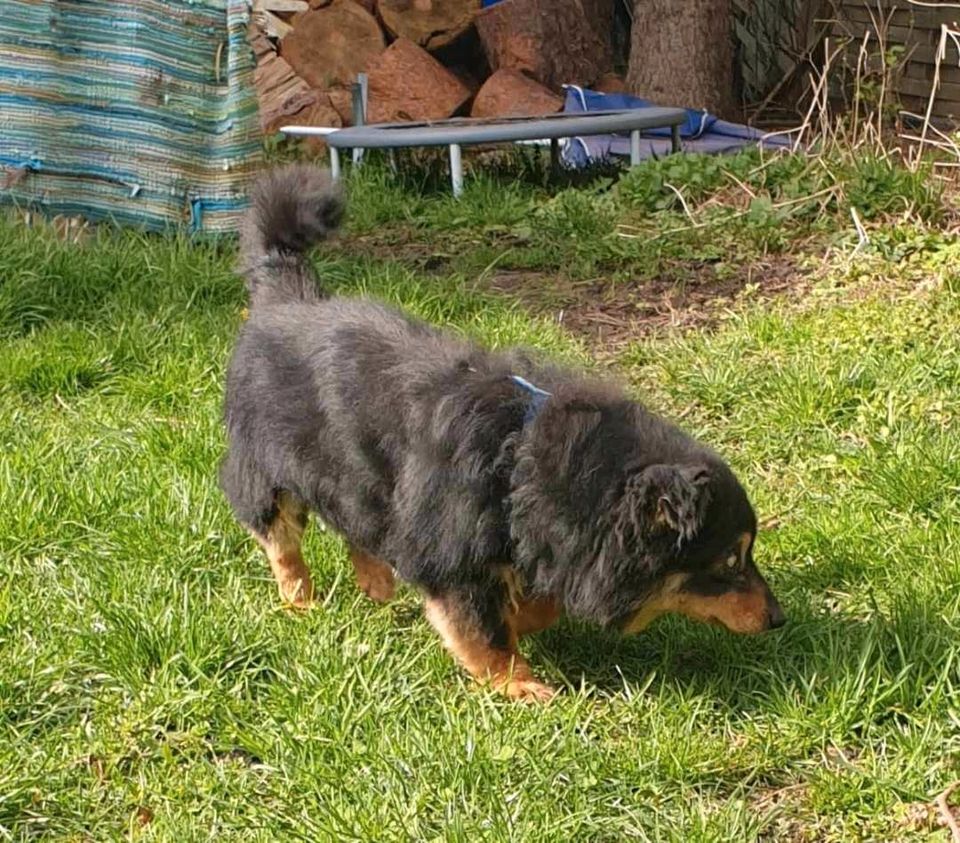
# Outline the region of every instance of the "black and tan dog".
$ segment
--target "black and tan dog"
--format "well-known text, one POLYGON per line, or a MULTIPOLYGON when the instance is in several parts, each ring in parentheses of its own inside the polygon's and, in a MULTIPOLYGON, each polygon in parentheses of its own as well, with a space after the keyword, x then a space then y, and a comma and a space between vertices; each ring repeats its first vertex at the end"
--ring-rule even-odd
POLYGON ((517 637, 544 628, 564 613, 633 633, 663 613, 676 612, 747 634, 780 627, 785 616, 751 558, 757 521, 742 486, 719 456, 615 390, 559 368, 535 364, 523 352, 491 353, 367 299, 327 297, 303 254, 338 225, 343 202, 323 171, 295 165, 270 173, 257 185, 241 239, 251 304, 228 371, 226 405, 229 451, 220 478, 236 513, 266 551, 283 598, 296 605, 308 605, 315 592, 300 549, 308 512, 313 511, 347 540, 359 585, 375 601, 393 596, 395 574, 425 594, 427 616, 453 654, 473 676, 490 680, 512 698, 546 699, 553 691, 536 679, 517 649, 517 637))

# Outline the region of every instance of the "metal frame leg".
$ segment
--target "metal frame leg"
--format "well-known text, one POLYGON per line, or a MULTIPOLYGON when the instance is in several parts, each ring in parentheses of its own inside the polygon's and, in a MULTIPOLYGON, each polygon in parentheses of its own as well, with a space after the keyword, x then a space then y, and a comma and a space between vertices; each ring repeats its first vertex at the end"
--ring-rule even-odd
POLYGON ((330 170, 332 181, 338 181, 341 176, 341 171, 339 150, 333 146, 329 146, 330 162, 330 170))
POLYGON ((461 148, 459 144, 449 144, 449 150, 450 170, 453 195, 456 198, 460 197, 463 191, 463 178, 461 152, 461 148))
POLYGON ((559 152, 559 138, 550 138, 550 158, 551 170, 555 173, 559 168, 560 159, 559 152))
POLYGON ((681 151, 680 134, 680 128, 679 124, 671 126, 671 136, 672 152, 677 153, 681 151))
MULTIPOLYGON (((366 73, 358 73, 356 82, 351 86, 352 102, 352 112, 354 126, 366 126, 367 98, 367 91, 368 79, 366 73)), ((352 151, 352 160, 355 165, 359 165, 362 161, 365 149, 355 147, 352 151)))
POLYGON ((630 160, 631 166, 636 166, 641 163, 640 150, 640 130, 633 130, 630 134, 630 160))

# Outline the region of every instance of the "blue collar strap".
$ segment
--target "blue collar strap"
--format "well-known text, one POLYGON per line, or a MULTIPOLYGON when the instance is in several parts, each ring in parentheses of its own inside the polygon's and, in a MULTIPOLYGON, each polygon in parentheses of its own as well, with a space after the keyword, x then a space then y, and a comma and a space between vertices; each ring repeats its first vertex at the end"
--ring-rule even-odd
POLYGON ((520 376, 516 375, 509 375, 510 379, 524 390, 532 397, 527 409, 524 422, 528 423, 534 419, 552 393, 546 391, 541 389, 520 376))

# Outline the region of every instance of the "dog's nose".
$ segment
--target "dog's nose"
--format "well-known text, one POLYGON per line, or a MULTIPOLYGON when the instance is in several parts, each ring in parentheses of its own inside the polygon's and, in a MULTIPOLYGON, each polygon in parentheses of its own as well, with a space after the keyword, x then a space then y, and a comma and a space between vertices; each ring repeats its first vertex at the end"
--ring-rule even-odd
POLYGON ((787 619, 783 609, 775 598, 770 601, 768 609, 768 624, 770 629, 778 629, 785 625, 787 619))

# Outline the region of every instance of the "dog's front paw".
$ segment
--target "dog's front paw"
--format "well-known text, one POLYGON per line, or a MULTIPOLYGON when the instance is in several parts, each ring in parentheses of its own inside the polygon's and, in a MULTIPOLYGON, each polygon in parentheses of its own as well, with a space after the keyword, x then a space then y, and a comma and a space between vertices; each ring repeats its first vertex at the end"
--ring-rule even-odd
POLYGON ((354 566, 358 587, 372 600, 378 603, 385 603, 393 598, 396 588, 394 571, 391 566, 376 558, 360 551, 351 550, 351 559, 354 566))
POLYGON ((512 679, 502 686, 503 693, 512 700, 536 703, 547 703, 557 694, 557 690, 534 679, 512 679))
POLYGON ((312 584, 298 579, 278 583, 279 593, 285 607, 298 610, 305 610, 313 607, 315 594, 312 584))
POLYGON ((392 571, 376 572, 363 580, 358 577, 358 584, 364 594, 376 603, 387 603, 394 597, 396 589, 395 582, 392 571))

